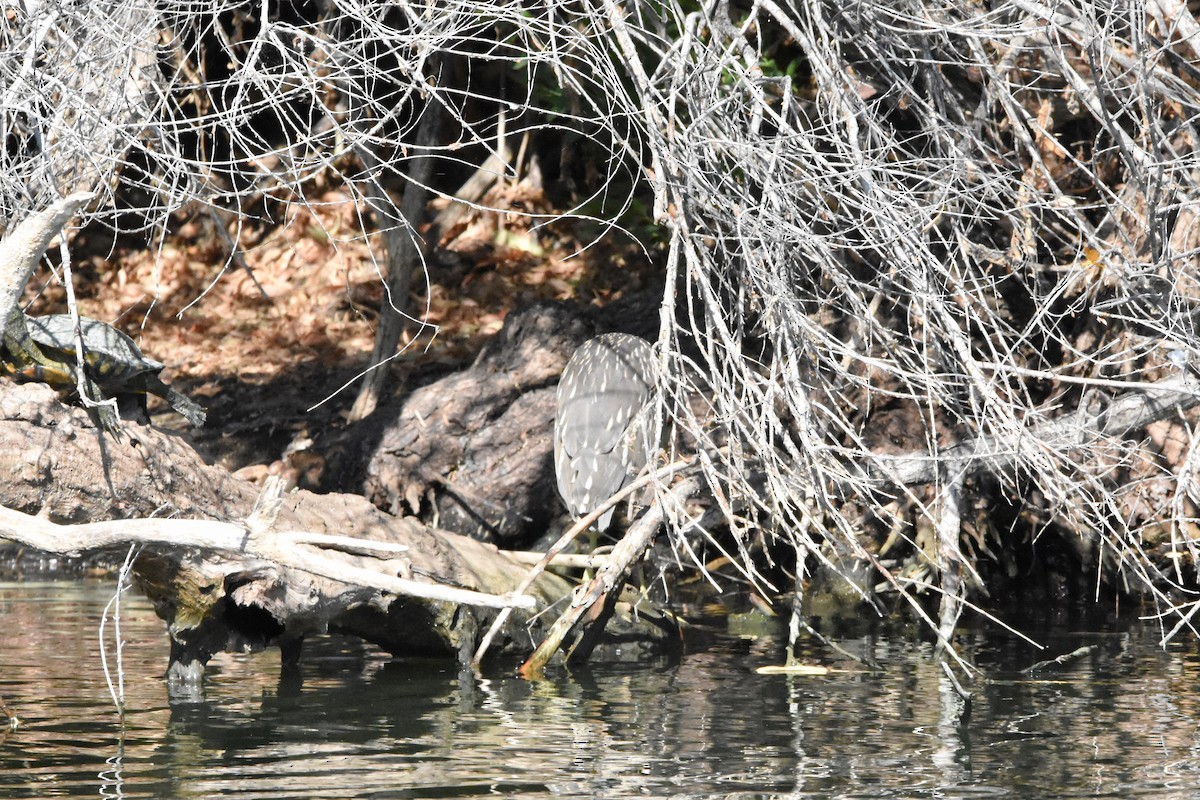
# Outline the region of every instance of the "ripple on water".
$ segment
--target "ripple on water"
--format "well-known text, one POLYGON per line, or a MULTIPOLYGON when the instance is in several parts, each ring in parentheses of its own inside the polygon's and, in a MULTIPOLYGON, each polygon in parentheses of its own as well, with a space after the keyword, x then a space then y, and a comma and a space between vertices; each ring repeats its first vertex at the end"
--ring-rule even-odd
POLYGON ((329 638, 305 647, 303 687, 279 682, 277 653, 217 657, 212 664, 204 700, 171 705, 163 681, 167 649, 162 625, 142 599, 127 595, 122 618, 127 715, 120 725, 100 667, 97 625, 113 590, 109 584, 0 584, 0 610, 6 622, 0 657, 0 693, 26 723, 0 745, 0 797, 250 798, 671 797, 793 798, 1118 797, 1192 798, 1200 791, 1198 659, 1191 647, 1158 648, 1154 633, 1127 622, 1105 629, 1046 631, 1047 651, 1038 653, 1007 634, 975 631, 964 638, 964 652, 986 671, 991 683, 977 682, 971 718, 961 725, 945 681, 924 643, 903 638, 855 640, 847 645, 874 655, 884 668, 873 674, 812 648, 804 658, 845 670, 818 677, 761 676, 753 668, 782 658, 782 641, 719 639, 673 664, 617 665, 526 683, 502 668, 478 684, 462 682, 453 663, 413 660, 394 662, 363 644, 329 638), (1020 667, 1083 645, 1097 644, 1096 652, 1058 671, 1029 677, 1020 667))

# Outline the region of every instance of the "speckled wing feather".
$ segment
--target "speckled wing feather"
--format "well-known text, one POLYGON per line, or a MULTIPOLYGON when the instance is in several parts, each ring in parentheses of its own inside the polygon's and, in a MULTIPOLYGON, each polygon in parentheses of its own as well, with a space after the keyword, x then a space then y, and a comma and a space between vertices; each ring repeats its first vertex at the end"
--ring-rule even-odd
MULTIPOLYGON (((596 505, 622 488, 646 463, 644 443, 640 441, 641 417, 654 389, 653 349, 644 339, 623 334, 607 334, 585 342, 572 357, 559 384, 554 443, 556 472, 559 491, 572 514, 579 516, 590 512, 596 505)), ((597 521, 597 529, 604 530, 611 521, 611 508, 597 521)))

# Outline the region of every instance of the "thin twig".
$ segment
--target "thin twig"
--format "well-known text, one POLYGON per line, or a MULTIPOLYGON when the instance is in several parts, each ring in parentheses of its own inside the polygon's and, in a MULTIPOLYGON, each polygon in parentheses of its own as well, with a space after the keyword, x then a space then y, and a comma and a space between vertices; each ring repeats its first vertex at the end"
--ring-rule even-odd
POLYGON ((1069 653, 1064 654, 1052 659, 1036 662, 1020 671, 1024 674, 1031 674, 1050 667, 1062 666, 1074 661, 1090 655, 1098 650, 1098 646, 1094 645, 1087 645, 1079 648, 1069 653))

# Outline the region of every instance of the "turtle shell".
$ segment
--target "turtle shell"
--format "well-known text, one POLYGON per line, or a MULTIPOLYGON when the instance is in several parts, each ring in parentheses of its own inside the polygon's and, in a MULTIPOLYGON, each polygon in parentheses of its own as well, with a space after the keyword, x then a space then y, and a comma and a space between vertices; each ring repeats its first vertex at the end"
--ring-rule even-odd
MULTIPOLYGON (((106 384, 120 384, 146 373, 159 373, 165 365, 145 356, 132 339, 112 326, 97 320, 80 317, 80 328, 87 361, 99 382, 106 384)), ((74 353, 74 321, 69 314, 57 314, 27 318, 30 337, 39 345, 68 353, 74 353)))

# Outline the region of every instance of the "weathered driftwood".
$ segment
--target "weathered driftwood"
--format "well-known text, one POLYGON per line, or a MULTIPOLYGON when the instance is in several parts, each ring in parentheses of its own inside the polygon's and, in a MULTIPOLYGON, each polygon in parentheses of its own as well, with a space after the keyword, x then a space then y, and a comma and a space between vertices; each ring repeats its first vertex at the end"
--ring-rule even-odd
POLYGON ((586 585, 577 590, 569 607, 563 611, 539 646, 521 667, 522 674, 530 677, 540 675, 550 660, 560 648, 567 646, 567 657, 570 662, 582 663, 588 660, 616 607, 620 594, 633 568, 649 548, 666 520, 666 513, 675 513, 682 508, 685 501, 699 491, 702 485, 699 476, 692 475, 675 484, 666 496, 670 508, 665 510, 660 497, 631 526, 610 554, 607 562, 586 585))
MULTIPOLYGON (((135 568, 136 577, 170 627, 173 677, 194 680, 211 654, 223 650, 256 650, 279 644, 288 656, 307 634, 328 630, 351 632, 394 653, 469 653, 494 611, 485 606, 548 604, 564 598, 570 587, 556 576, 545 576, 530 588, 531 598, 505 597, 527 570, 489 545, 386 514, 354 495, 315 495, 301 490, 284 496, 276 515, 254 514, 259 489, 207 464, 178 436, 149 427, 127 426, 120 440, 100 436, 83 410, 61 406, 48 386, 0 383, 0 501, 9 509, 38 516, 42 523, 7 510, 0 518, 0 536, 57 552, 74 553, 138 543, 145 546, 135 568), (105 519, 100 525, 62 525, 105 519), (436 584, 452 591, 439 595, 436 584)), ((519 609, 508 639, 527 649, 541 631, 526 609, 519 609)))

